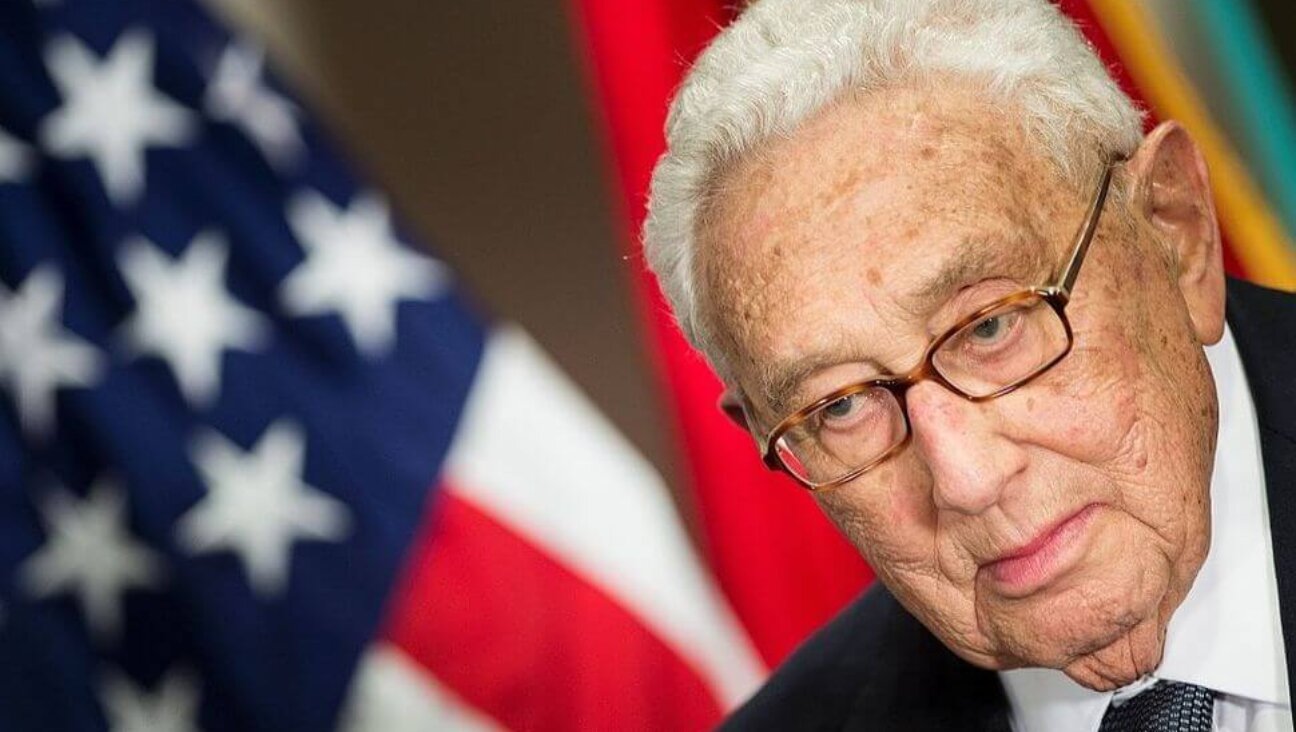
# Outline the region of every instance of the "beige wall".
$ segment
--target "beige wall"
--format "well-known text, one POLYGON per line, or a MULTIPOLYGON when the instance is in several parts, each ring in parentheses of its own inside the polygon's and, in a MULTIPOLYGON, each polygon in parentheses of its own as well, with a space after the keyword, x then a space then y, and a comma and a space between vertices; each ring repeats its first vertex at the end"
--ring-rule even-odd
POLYGON ((297 85, 377 184, 385 185, 397 205, 442 257, 450 262, 489 311, 523 323, 649 457, 666 470, 667 441, 639 334, 634 328, 626 262, 621 257, 608 196, 602 152, 593 133, 581 69, 570 45, 568 20, 562 0, 439 2, 427 0, 209 0, 210 6, 263 40, 280 72, 297 85))

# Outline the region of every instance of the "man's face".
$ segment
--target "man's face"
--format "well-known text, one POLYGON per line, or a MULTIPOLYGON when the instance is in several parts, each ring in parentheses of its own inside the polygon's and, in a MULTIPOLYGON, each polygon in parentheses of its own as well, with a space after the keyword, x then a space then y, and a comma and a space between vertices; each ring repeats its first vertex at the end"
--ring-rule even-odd
MULTIPOLYGON (((815 497, 900 601, 956 652, 979 665, 997 668, 1033 665, 1061 668, 1092 688, 1112 688, 1156 667, 1167 620, 1186 593, 1209 547, 1209 484, 1217 413, 1214 389, 1176 274, 1175 260, 1150 224, 1118 195, 1108 206, 1067 310, 1075 335, 1073 351, 1039 379, 997 400, 973 404, 926 380, 907 393, 913 439, 905 449, 864 476, 815 497)), ((1049 282, 1067 255, 1092 191, 1069 189, 1002 111, 996 111, 958 85, 932 91, 897 91, 837 105, 724 174, 697 254, 705 310, 763 435, 789 412, 838 387, 884 373, 905 373, 917 363, 930 340, 985 303, 1020 289, 1049 282)), ((1117 171, 1117 185, 1139 188, 1126 171, 1117 171)))

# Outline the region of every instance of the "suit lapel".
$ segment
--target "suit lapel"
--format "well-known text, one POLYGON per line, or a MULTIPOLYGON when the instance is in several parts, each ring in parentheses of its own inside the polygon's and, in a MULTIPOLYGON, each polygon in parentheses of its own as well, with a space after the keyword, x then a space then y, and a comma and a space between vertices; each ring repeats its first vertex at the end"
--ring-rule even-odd
POLYGON ((1296 692, 1291 683, 1296 677, 1296 297, 1236 281, 1229 281, 1227 316, 1236 341, 1255 403, 1264 469, 1289 685, 1295 700, 1296 692))
POLYGON ((978 668, 957 657, 911 615, 880 585, 871 590, 866 647, 857 647, 837 672, 853 680, 856 690, 840 729, 851 732, 869 730, 902 730, 918 732, 1010 732, 1010 711, 1007 698, 997 672, 978 668))

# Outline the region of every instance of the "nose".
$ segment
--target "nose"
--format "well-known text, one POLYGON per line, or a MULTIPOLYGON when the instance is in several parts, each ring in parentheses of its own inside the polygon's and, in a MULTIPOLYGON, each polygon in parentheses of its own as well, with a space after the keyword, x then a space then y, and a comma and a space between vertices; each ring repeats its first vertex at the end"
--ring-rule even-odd
POLYGON ((980 514, 997 503, 1013 477, 1027 467, 1025 451, 1000 431, 993 403, 973 403, 931 381, 915 384, 907 393, 907 402, 913 443, 928 467, 932 478, 933 501, 938 509, 973 515, 980 514))

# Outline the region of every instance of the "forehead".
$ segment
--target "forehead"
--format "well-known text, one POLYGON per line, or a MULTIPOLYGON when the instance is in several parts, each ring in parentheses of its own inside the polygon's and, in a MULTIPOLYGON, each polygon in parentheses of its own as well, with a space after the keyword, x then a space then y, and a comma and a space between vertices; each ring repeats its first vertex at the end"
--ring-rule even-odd
POLYGON ((794 134, 771 144, 729 170, 719 180, 697 256, 705 309, 729 359, 739 372, 852 343, 900 343, 886 336, 911 326, 941 290, 958 286, 935 275, 955 259, 979 268, 1008 267, 1021 258, 1037 261, 1043 253, 1041 228, 1064 206, 1057 174, 1040 156, 1022 152, 1031 149, 1013 122, 970 91, 952 85, 939 91, 897 90, 846 100, 813 118, 794 134))

